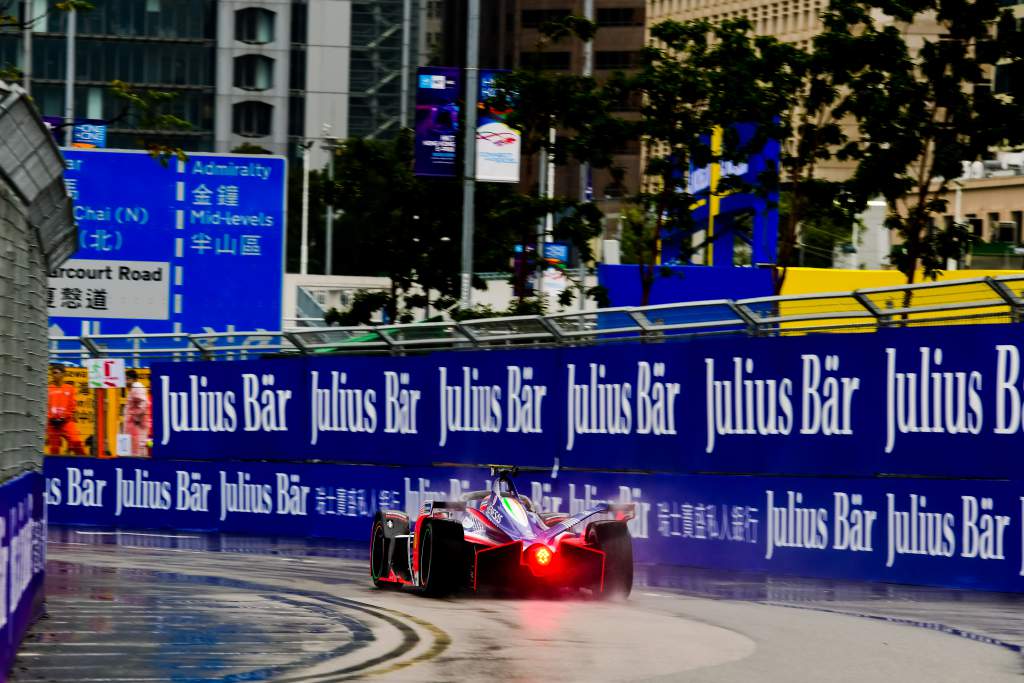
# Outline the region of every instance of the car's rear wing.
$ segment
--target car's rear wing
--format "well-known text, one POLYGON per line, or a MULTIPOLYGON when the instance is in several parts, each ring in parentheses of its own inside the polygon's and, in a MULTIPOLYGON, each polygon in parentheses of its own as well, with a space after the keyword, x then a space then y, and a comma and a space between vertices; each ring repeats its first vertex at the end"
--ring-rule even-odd
POLYGON ((603 520, 620 521, 629 521, 635 517, 635 503, 609 503, 600 503, 585 511, 578 513, 558 522, 548 529, 544 536, 552 539, 564 532, 571 530, 576 526, 578 531, 582 529, 579 525, 585 522, 590 523, 603 520))
POLYGON ((636 515, 636 507, 635 503, 607 503, 607 512, 608 512, 614 515, 617 521, 626 521, 634 519, 636 515))

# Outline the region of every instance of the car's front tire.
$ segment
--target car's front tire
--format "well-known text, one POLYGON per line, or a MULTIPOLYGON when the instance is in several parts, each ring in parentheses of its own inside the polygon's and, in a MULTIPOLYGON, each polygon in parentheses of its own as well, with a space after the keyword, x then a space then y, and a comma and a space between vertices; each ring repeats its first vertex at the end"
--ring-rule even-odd
POLYGON ((586 535, 587 544, 605 553, 605 557, 602 598, 625 598, 630 595, 633 583, 633 556, 631 536, 625 521, 599 521, 589 525, 586 535))

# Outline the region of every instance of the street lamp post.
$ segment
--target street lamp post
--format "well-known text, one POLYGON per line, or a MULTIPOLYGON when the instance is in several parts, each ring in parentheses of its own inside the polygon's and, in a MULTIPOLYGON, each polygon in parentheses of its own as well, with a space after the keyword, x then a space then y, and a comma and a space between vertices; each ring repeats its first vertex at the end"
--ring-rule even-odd
POLYGON ((75 46, 77 22, 77 12, 73 6, 66 13, 67 28, 66 35, 66 68, 64 121, 65 133, 64 138, 66 147, 71 147, 73 138, 74 116, 75 55, 75 46))
POLYGON ((480 0, 468 0, 466 64, 466 78, 464 152, 462 239, 460 285, 460 309, 467 309, 471 307, 471 292, 473 268, 473 247, 475 211, 475 168, 479 48, 480 0))
POLYGON ((303 168, 303 179, 302 202, 301 225, 300 264, 300 274, 304 275, 308 273, 308 235, 309 213, 309 151, 314 142, 310 140, 301 144, 303 168))

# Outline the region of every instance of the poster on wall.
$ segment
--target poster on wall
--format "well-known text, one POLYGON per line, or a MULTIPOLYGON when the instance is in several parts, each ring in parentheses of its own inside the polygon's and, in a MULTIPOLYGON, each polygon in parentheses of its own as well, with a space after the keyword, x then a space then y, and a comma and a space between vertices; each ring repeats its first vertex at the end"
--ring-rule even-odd
POLYGON ((476 138, 476 177, 478 181, 515 183, 519 182, 521 142, 521 132, 508 125, 506 121, 511 108, 506 98, 501 97, 497 85, 497 79, 505 72, 496 70, 482 70, 480 74, 479 114, 476 138))
POLYGON ((414 171, 417 176, 455 177, 459 127, 459 103, 461 91, 460 69, 451 67, 420 67, 417 71, 417 81, 415 115, 415 152, 414 171))

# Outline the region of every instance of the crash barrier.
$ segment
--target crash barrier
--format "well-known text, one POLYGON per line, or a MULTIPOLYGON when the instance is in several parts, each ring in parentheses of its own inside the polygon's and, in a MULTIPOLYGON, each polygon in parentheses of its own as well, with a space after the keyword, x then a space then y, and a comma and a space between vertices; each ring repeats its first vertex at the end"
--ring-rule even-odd
POLYGON ((1011 324, 880 331, 870 335, 810 335, 752 340, 743 337, 693 340, 672 344, 621 343, 615 346, 442 353, 404 357, 300 357, 226 363, 183 363, 154 365, 154 457, 164 459, 249 460, 318 460, 390 465, 512 463, 524 466, 659 472, 823 476, 909 476, 1024 479, 1024 460, 1013 456, 1024 442, 1024 374, 1020 328, 1011 324))
MULTIPOLYGON (((1024 383, 1019 326, 994 324, 913 326, 910 316, 963 314, 973 322, 1018 314, 974 294, 947 310, 921 304, 912 314, 901 289, 889 310, 893 324, 880 326, 843 309, 843 317, 870 325, 870 334, 698 335, 644 334, 614 338, 615 344, 546 344, 550 347, 378 356, 306 353, 234 362, 153 364, 154 461, 49 458, 46 462, 51 520, 57 523, 209 530, 270 535, 324 536, 366 542, 370 517, 379 507, 415 510, 434 493, 451 496, 487 485, 483 462, 531 466, 523 486, 543 510, 574 510, 600 499, 638 503, 639 516, 632 522, 638 560, 847 579, 877 580, 1024 592, 1024 501, 1019 450, 1024 421, 1024 383)), ((760 318, 780 330, 773 300, 760 318)))
POLYGON ((0 485, 0 680, 4 680, 20 643, 32 622, 41 615, 43 606, 43 584, 46 549, 46 518, 44 512, 44 476, 37 472, 27 472, 0 485))
MULTIPOLYGON (((636 561, 841 579, 897 582, 1000 591, 1024 591, 1024 496, 1017 482, 866 478, 801 478, 533 471, 517 476, 518 487, 544 512, 577 512, 603 500, 635 503, 637 516, 630 524, 636 561)), ((325 537, 367 543, 373 513, 382 508, 403 510, 414 516, 426 500, 458 499, 463 492, 490 488, 487 469, 428 467, 391 468, 301 463, 224 463, 50 458, 46 459, 47 495, 51 523, 116 527, 213 531, 271 536, 325 537)))
POLYGON ((149 386, 150 369, 146 368, 133 368, 128 370, 132 377, 123 388, 90 386, 87 368, 61 365, 50 366, 48 382, 50 389, 49 401, 50 405, 45 451, 46 455, 89 455, 99 457, 114 457, 123 456, 148 457, 150 449, 151 423, 151 404, 149 386), (62 377, 59 388, 55 379, 55 370, 60 370, 62 377), (57 410, 56 402, 64 407, 57 410))
POLYGON ((871 332, 883 329, 970 323, 1019 322, 1024 316, 1024 275, 1007 275, 790 296, 770 296, 738 300, 725 299, 504 318, 375 326, 302 328, 292 330, 106 335, 50 338, 50 361, 79 362, 87 358, 124 358, 129 365, 140 367, 156 361, 229 360, 260 358, 275 355, 378 354, 403 355, 439 349, 491 349, 512 346, 576 346, 628 340, 658 342, 690 337, 732 335, 765 336, 801 335, 811 332, 871 332))

